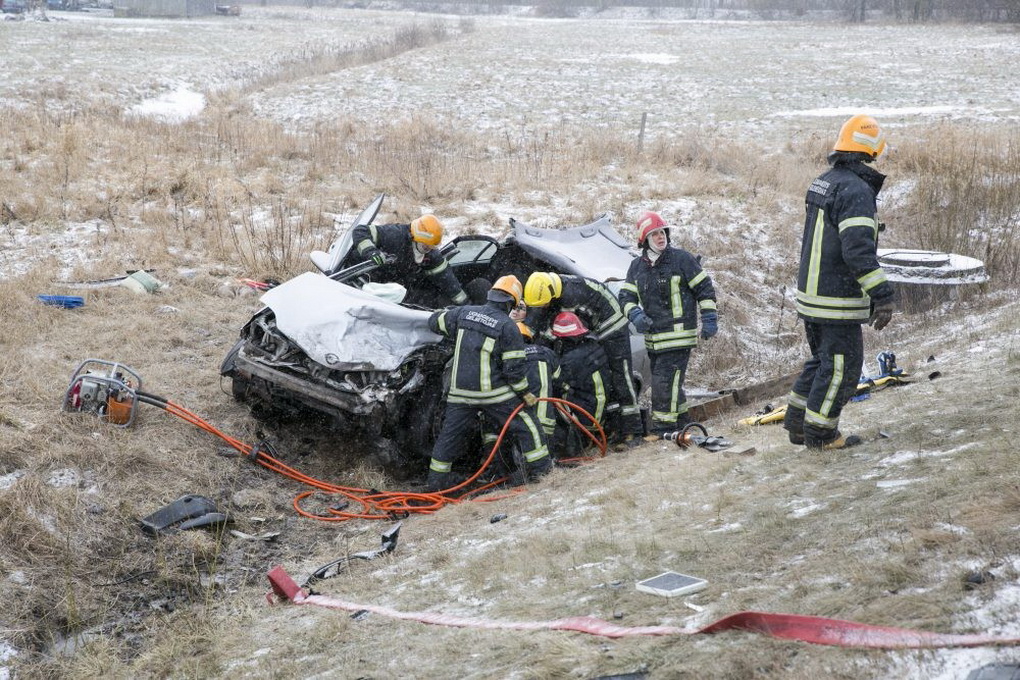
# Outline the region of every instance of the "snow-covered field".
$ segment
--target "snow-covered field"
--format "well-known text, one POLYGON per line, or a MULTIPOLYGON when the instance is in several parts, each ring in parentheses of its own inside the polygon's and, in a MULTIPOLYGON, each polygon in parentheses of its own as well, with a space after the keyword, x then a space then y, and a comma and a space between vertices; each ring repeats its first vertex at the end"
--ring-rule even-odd
POLYGON ((366 120, 403 118, 417 113, 445 118, 461 128, 514 131, 524 125, 545 128, 580 121, 637 130, 642 114, 648 114, 648 134, 665 135, 710 127, 779 139, 812 130, 826 130, 846 115, 866 110, 880 117, 892 131, 912 123, 950 120, 995 123, 1020 120, 1020 75, 1010 65, 1020 62, 1020 40, 1011 29, 995 26, 924 26, 815 24, 803 22, 672 21, 639 17, 549 20, 506 16, 461 18, 372 11, 245 7, 242 16, 185 20, 119 19, 99 13, 49 12, 48 20, 0 21, 1 102, 11 105, 73 108, 90 101, 120 106, 126 111, 175 92, 205 93, 242 84, 277 64, 314 51, 385 36, 401 25, 469 21, 474 27, 462 37, 430 49, 411 51, 391 60, 281 85, 252 97, 259 113, 297 127, 349 113, 366 120))

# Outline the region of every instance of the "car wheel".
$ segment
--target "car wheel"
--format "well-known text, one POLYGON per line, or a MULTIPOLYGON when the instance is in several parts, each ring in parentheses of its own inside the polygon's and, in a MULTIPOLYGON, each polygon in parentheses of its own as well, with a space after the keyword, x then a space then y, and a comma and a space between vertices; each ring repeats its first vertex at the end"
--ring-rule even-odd
POLYGON ((429 382, 420 392, 416 393, 403 410, 403 416, 397 424, 394 438, 408 458, 426 458, 430 456, 441 426, 444 408, 442 397, 442 386, 435 382, 429 382))
POLYGON ((243 378, 237 376, 231 377, 231 394, 235 401, 241 402, 245 402, 250 388, 250 382, 243 378))

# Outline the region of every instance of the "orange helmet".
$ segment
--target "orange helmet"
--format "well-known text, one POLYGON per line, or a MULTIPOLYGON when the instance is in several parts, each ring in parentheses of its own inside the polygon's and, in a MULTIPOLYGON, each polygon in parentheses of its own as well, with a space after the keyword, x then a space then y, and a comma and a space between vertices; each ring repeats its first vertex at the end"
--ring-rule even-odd
POLYGON ((496 280, 487 294, 487 299, 496 302, 512 302, 516 306, 520 301, 523 294, 523 288, 519 280, 515 275, 505 275, 496 280))
POLYGON ((588 329, 583 322, 575 313, 567 311, 563 311, 556 316, 552 327, 552 334, 556 337, 575 337, 584 335, 588 333, 588 329))
POLYGON ((846 121, 840 129, 836 142, 833 148, 835 151, 856 152, 865 153, 873 159, 878 157, 884 151, 886 144, 883 132, 875 119, 867 115, 855 115, 846 121))
POLYGON ((637 242, 639 246, 643 246, 649 234, 654 231, 661 229, 665 229, 668 237, 669 233, 666 223, 657 212, 647 211, 639 216, 636 225, 636 232, 637 242))
POLYGON ((410 224, 410 232, 413 241, 432 247, 439 246, 443 235, 443 226, 435 216, 431 215, 425 215, 414 220, 410 224))
POLYGON ((523 338, 527 340, 532 340, 534 336, 532 329, 523 322, 517 322, 516 324, 523 338))

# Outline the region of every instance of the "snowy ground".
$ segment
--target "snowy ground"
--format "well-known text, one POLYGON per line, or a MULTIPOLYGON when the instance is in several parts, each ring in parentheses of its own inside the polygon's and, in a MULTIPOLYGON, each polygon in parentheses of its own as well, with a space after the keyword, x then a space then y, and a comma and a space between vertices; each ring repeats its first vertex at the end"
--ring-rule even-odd
MULTIPOLYGON (((968 120, 978 123, 1020 119, 1020 76, 1001 65, 1020 61, 1020 40, 1002 27, 831 25, 791 22, 670 21, 650 19, 541 19, 473 16, 474 32, 433 49, 412 51, 387 62, 283 85, 254 98, 260 113, 298 127, 346 113, 368 119, 406 117, 417 111, 470 128, 513 131, 525 125, 546 128, 579 120, 637 130, 642 114, 648 113, 648 133, 667 135, 711 126, 751 134, 788 136, 819 127, 826 130, 846 115, 864 110, 879 116, 891 129, 894 146, 896 127, 917 121, 968 120)), ((444 20, 436 15, 246 7, 242 16, 186 20, 120 19, 93 13, 48 12, 49 21, 0 22, 0 49, 5 77, 0 83, 0 103, 76 107, 89 100, 122 106, 126 112, 165 112, 176 96, 182 113, 197 113, 193 95, 239 84, 296 55, 389 34, 397 25, 444 20)), ((453 26, 462 19, 445 17, 453 26)))

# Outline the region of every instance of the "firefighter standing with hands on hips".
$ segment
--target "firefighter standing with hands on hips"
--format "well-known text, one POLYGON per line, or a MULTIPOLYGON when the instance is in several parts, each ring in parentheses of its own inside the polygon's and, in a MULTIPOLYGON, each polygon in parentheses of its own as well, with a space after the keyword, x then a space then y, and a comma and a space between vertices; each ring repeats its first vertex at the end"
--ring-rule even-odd
POLYGON ((522 400, 527 406, 511 421, 508 431, 523 454, 527 476, 533 479, 550 471, 554 464, 535 412, 537 385, 530 385, 524 341, 516 324, 508 315, 521 299, 523 286, 514 275, 499 277, 489 291, 485 305, 454 307, 434 313, 427 322, 431 331, 455 340, 454 362, 448 390, 443 424, 434 447, 426 487, 427 492, 436 492, 454 486, 457 481, 450 470, 476 433, 480 413, 500 429, 522 400))
POLYGON ((652 434, 663 434, 680 429, 689 423, 688 406, 683 388, 691 350, 698 344, 698 318, 700 314, 702 340, 707 340, 717 334, 717 310, 714 287, 711 278, 702 268, 698 259, 687 251, 670 245, 670 230, 660 215, 654 212, 644 212, 636 223, 638 245, 642 255, 632 261, 620 293, 620 301, 627 316, 639 332, 643 332, 651 366, 652 434))
POLYGON ((841 449, 861 442, 857 435, 843 436, 837 427, 842 408, 855 393, 863 365, 863 324, 868 323, 880 331, 890 322, 894 308, 894 292, 877 260, 877 239, 881 227, 876 218, 877 197, 886 176, 868 165, 881 155, 887 142, 875 118, 857 114, 843 124, 828 160, 831 168, 813 181, 806 194, 806 214, 796 298, 797 312, 803 322, 811 355, 791 391, 784 421, 791 443, 822 449, 841 449))
POLYGON ((352 231, 353 251, 359 259, 347 265, 363 261, 371 261, 378 265, 375 276, 380 276, 379 280, 400 283, 409 291, 417 289, 416 280, 428 281, 440 293, 454 305, 466 304, 469 298, 449 267, 448 262, 438 249, 443 237, 443 226, 434 215, 425 215, 406 224, 358 225, 352 231))
POLYGON ((609 358, 611 375, 611 394, 619 405, 619 415, 614 439, 623 449, 642 444, 643 430, 632 373, 632 364, 629 329, 618 299, 604 283, 585 277, 545 272, 533 272, 524 287, 524 300, 527 306, 526 324, 536 333, 549 333, 555 317, 562 311, 572 311, 584 321, 609 358))

